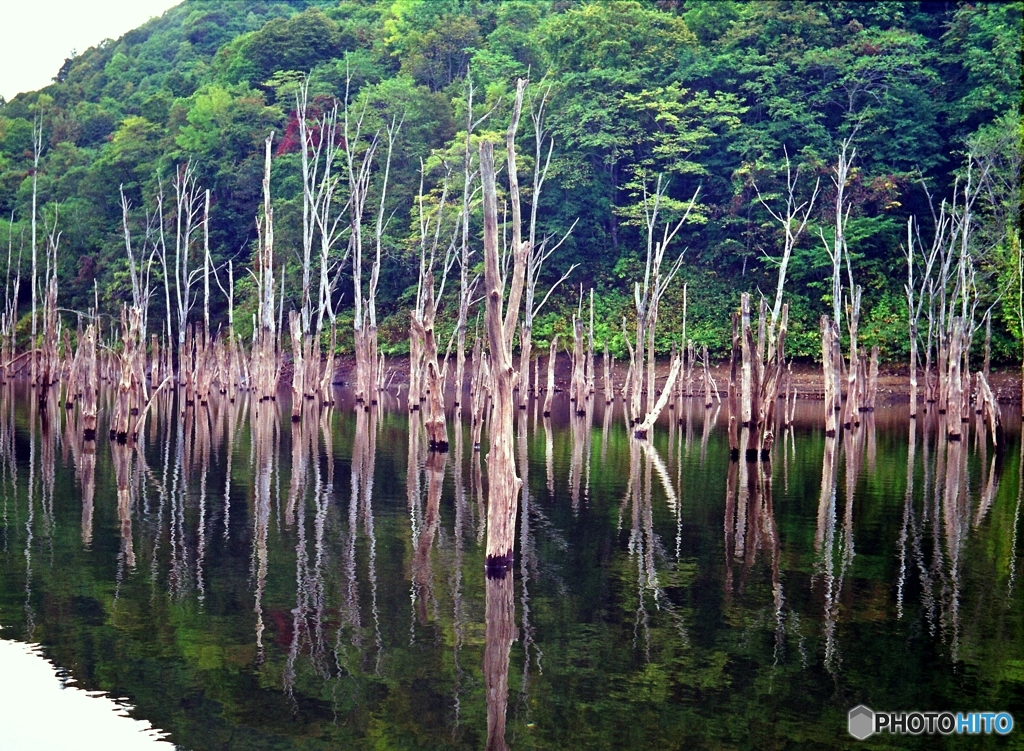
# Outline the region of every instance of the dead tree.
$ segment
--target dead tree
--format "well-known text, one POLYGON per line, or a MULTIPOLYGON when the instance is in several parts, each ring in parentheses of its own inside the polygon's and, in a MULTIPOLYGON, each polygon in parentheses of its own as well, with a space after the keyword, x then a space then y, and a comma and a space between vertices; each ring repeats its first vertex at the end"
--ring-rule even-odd
POLYGON ((512 361, 512 344, 518 318, 530 245, 522 240, 518 180, 515 155, 515 137, 518 126, 526 80, 520 78, 506 139, 510 202, 512 207, 512 266, 508 289, 507 307, 503 305, 505 285, 500 269, 496 187, 493 148, 490 142, 480 143, 480 160, 483 189, 486 322, 492 367, 491 380, 493 407, 490 429, 490 450, 487 457, 489 482, 486 566, 489 577, 501 578, 511 569, 518 496, 521 482, 516 474, 513 430, 517 374, 512 361))
MULTIPOLYGON (((851 209, 846 192, 852 164, 857 154, 850 136, 842 141, 832 180, 836 190, 834 206, 834 235, 831 242, 826 239, 823 231, 819 229, 819 235, 832 263, 832 286, 833 324, 838 327, 843 319, 844 311, 850 343, 850 359, 846 369, 848 383, 846 409, 842 421, 845 427, 852 427, 859 424, 859 399, 857 385, 858 357, 857 337, 861 298, 861 288, 854 285, 851 262, 845 232, 851 209), (849 295, 844 306, 842 273, 845 267, 849 295)), ((835 380, 832 409, 839 408, 842 404, 838 381, 843 364, 840 354, 837 362, 832 364, 832 376, 835 380)), ((832 344, 833 354, 838 346, 838 331, 832 344)), ((831 407, 826 402, 826 414, 831 407)))
POLYGON ((786 171, 786 191, 783 208, 773 209, 754 183, 754 188, 762 205, 782 227, 784 234, 782 255, 778 260, 778 274, 775 297, 768 323, 768 336, 769 356, 771 358, 775 330, 780 320, 787 270, 795 246, 806 227, 813 210, 820 186, 820 179, 816 180, 811 196, 808 200, 798 203, 797 190, 799 179, 799 167, 794 173, 788 153, 784 148, 786 171))
MULTIPOLYGON (((423 283, 422 309, 411 318, 411 329, 416 330, 414 335, 419 343, 422 371, 417 380, 425 385, 427 407, 425 425, 428 437, 428 446, 431 451, 446 452, 448 448, 446 421, 444 403, 444 387, 445 373, 438 360, 438 349, 435 332, 436 302, 433 271, 427 271, 423 283)), ((443 290, 444 280, 441 284, 443 290)))
POLYGON ((477 335, 472 355, 471 382, 471 394, 472 436, 474 451, 480 451, 483 424, 491 392, 491 378, 489 362, 487 355, 482 348, 482 338, 477 335))
POLYGON ((32 360, 38 363, 37 375, 38 395, 39 405, 43 408, 47 402, 47 393, 51 386, 59 382, 60 374, 60 365, 59 348, 61 322, 57 306, 57 256, 61 233, 57 230, 58 212, 55 205, 53 226, 47 231, 47 240, 45 278, 45 290, 42 313, 42 339, 32 360))
POLYGON ((461 236, 460 251, 458 255, 459 273, 459 305, 456 327, 455 394, 455 406, 459 405, 462 399, 465 378, 466 338, 468 318, 479 276, 470 277, 472 251, 470 245, 469 220, 473 199, 477 189, 474 186, 478 176, 478 170, 474 168, 474 152, 472 146, 472 135, 476 128, 489 118, 493 110, 487 112, 478 119, 474 120, 473 106, 474 92, 472 77, 468 71, 465 80, 466 102, 466 126, 463 157, 463 193, 460 219, 461 223, 461 236))
POLYGON ((116 391, 114 407, 111 419, 110 438, 122 443, 134 437, 134 432, 131 417, 138 414, 142 401, 142 384, 138 381, 137 356, 141 343, 140 338, 141 312, 135 307, 122 306, 121 322, 122 330, 122 349, 120 355, 121 372, 116 391))
POLYGON ((186 402, 192 398, 192 374, 189 368, 181 366, 185 360, 185 349, 189 314, 195 299, 192 287, 202 271, 202 267, 193 268, 191 262, 195 233, 199 230, 202 201, 202 193, 195 178, 195 165, 190 161, 178 168, 172 185, 175 193, 175 234, 174 277, 177 321, 178 326, 179 382, 185 372, 186 402))
POLYGON ((265 166, 263 184, 263 212, 257 218, 257 228, 259 243, 255 266, 257 270, 253 274, 257 285, 258 299, 257 313, 254 317, 254 336, 250 369, 254 388, 259 392, 260 401, 274 400, 279 372, 279 337, 275 314, 275 279, 273 211, 270 188, 272 132, 265 141, 265 166))
POLYGON ((570 402, 575 404, 575 411, 578 416, 586 414, 587 388, 587 359, 583 344, 584 340, 582 315, 582 289, 580 307, 572 320, 573 337, 572 366, 570 385, 570 402))
POLYGON ((9 241, 7 265, 5 283, 5 295, 4 308, 0 317, 0 380, 11 377, 15 346, 15 333, 21 277, 20 272, 20 252, 18 262, 18 267, 13 282, 11 276, 13 248, 13 210, 9 226, 9 241))
POLYGON ((678 376, 682 365, 681 359, 677 356, 673 362, 664 388, 658 399, 650 409, 645 418, 637 427, 634 433, 634 437, 640 439, 647 439, 658 417, 663 410, 673 392, 673 387, 678 376))
POLYGON ((302 324, 299 313, 292 309, 289 314, 289 325, 292 348, 292 374, 291 385, 292 391, 291 422, 300 422, 302 414, 302 406, 304 401, 306 370, 306 360, 304 356, 304 338, 302 330, 302 324))
MULTIPOLYGON (((554 143, 545 125, 545 111, 550 91, 550 84, 544 88, 539 101, 535 104, 531 102, 530 115, 534 131, 534 167, 532 187, 530 194, 531 205, 528 236, 530 251, 527 261, 523 318, 520 330, 520 372, 523 377, 528 373, 531 356, 533 322, 556 288, 569 277, 578 264, 573 264, 557 281, 553 283, 539 303, 535 303, 538 283, 545 263, 550 257, 565 241, 572 232, 578 220, 573 222, 568 231, 555 243, 551 245, 551 235, 537 240, 537 220, 540 198, 549 169, 554 143)), ((523 387, 520 391, 520 407, 525 408, 528 398, 527 390, 523 387)))
POLYGON ((296 119, 299 127, 302 183, 303 187, 303 226, 301 311, 301 329, 304 336, 322 331, 325 313, 332 318, 333 269, 331 254, 339 234, 339 225, 345 213, 334 211, 338 177, 333 170, 338 148, 338 103, 332 99, 310 129, 309 85, 311 81, 307 75, 296 93, 296 119), (314 267, 313 252, 319 238, 319 273, 317 299, 317 315, 315 327, 313 321, 313 288, 312 274, 314 267))
POLYGON ((376 401, 375 378, 378 360, 377 343, 376 299, 385 224, 385 208, 393 148, 402 123, 393 117, 383 128, 368 139, 364 139, 363 131, 366 108, 365 102, 358 115, 353 113, 349 93, 351 76, 346 84, 346 94, 343 111, 343 149, 349 189, 348 204, 354 304, 354 329, 356 368, 355 385, 355 399, 366 407, 376 401), (364 287, 363 270, 363 221, 371 186, 374 160, 381 141, 382 132, 386 141, 386 151, 380 191, 380 199, 376 208, 374 255, 368 285, 364 287))
POLYGON ((947 434, 949 440, 960 440, 962 435, 962 389, 961 366, 964 353, 965 325, 962 318, 956 317, 951 320, 951 331, 949 339, 947 389, 947 408, 946 412, 947 434))
POLYGON ((341 258, 336 258, 334 250, 346 211, 338 210, 336 198, 341 178, 333 171, 339 147, 338 102, 332 99, 315 120, 314 127, 310 128, 309 81, 307 76, 296 95, 296 115, 300 130, 303 191, 303 271, 301 304, 303 343, 302 347, 306 368, 303 396, 308 399, 315 398, 317 391, 322 405, 333 405, 332 387, 336 341, 336 313, 334 307, 334 293, 352 244, 341 258), (312 266, 314 246, 318 240, 317 258, 319 267, 315 326, 313 322, 312 266), (321 362, 320 349, 325 321, 330 325, 330 348, 321 362))
POLYGON ((925 252, 924 247, 920 240, 920 234, 914 217, 909 217, 907 225, 907 243, 904 249, 908 266, 908 280, 905 290, 907 296, 910 355, 910 416, 912 420, 917 416, 918 372, 918 326, 925 303, 930 297, 930 291, 933 285, 933 274, 946 222, 936 226, 936 233, 930 251, 925 252), (924 268, 920 279, 915 281, 914 270, 914 262, 920 253, 924 268))
POLYGON ((647 367, 646 390, 649 400, 654 399, 655 375, 655 335, 660 299, 681 267, 684 251, 679 254, 666 271, 661 269, 666 249, 687 220, 699 194, 699 187, 685 207, 682 217, 673 226, 666 222, 660 241, 656 241, 655 233, 668 185, 659 174, 653 194, 649 193, 645 182, 643 186, 643 209, 647 235, 647 251, 643 282, 634 282, 634 299, 636 311, 636 331, 635 352, 631 388, 631 418, 638 421, 641 410, 641 393, 644 389, 643 376, 645 346, 647 353, 647 367))
MULTIPOLYGON (((425 423, 430 451, 447 452, 448 446, 444 400, 444 393, 447 358, 443 367, 439 364, 435 327, 437 300, 443 296, 448 274, 456 259, 455 238, 458 232, 458 225, 441 261, 440 280, 435 289, 434 269, 437 264, 448 191, 449 179, 446 173, 433 218, 427 210, 422 175, 419 199, 420 261, 416 301, 410 319, 410 409, 412 408, 413 390, 426 395, 427 411, 425 423), (420 392, 421 385, 426 388, 420 392)), ((426 172, 421 163, 421 174, 426 172)))
POLYGON ((558 336, 553 334, 549 347, 549 353, 547 363, 547 376, 545 398, 543 408, 543 417, 549 417, 551 413, 555 389, 555 368, 557 357, 557 342, 558 336))
POLYGON ((590 316, 588 334, 588 340, 586 358, 586 396, 588 399, 594 394, 595 388, 594 336, 594 291, 592 287, 590 290, 590 316))
POLYGON ((38 331, 38 300, 37 225, 37 210, 39 162, 42 150, 42 113, 36 116, 33 125, 32 135, 33 151, 32 188, 31 241, 31 341, 29 349, 30 367, 30 384, 33 389, 37 386, 38 364, 36 349, 38 345, 37 335, 38 331))

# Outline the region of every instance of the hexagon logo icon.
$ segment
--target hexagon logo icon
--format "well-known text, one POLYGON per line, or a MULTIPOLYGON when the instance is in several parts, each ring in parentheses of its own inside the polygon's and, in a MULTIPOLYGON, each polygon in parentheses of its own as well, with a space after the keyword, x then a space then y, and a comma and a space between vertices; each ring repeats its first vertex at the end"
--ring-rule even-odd
POLYGON ((848 732, 855 738, 859 740, 864 740, 874 733, 874 712, 869 708, 863 705, 858 705, 849 711, 848 716, 848 732))

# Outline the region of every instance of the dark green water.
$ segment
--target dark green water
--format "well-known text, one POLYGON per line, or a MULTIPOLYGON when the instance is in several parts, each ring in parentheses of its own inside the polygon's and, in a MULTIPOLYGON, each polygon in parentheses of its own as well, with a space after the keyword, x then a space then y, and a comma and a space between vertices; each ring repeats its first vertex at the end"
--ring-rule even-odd
POLYGON ((1019 413, 1005 416, 1010 432, 1000 453, 976 437, 949 445, 930 418, 910 430, 905 408, 882 409, 840 440, 824 438, 818 404, 801 405, 796 427, 777 438, 770 466, 729 462, 725 413, 689 404, 664 418, 650 446, 631 440, 620 411, 570 419, 565 402, 547 422, 532 407, 519 416, 520 463, 527 456, 514 576, 499 583, 485 581, 483 547, 486 467, 464 427, 446 457, 429 455, 419 418, 391 404, 367 414, 345 405, 294 427, 287 404, 219 404, 181 419, 169 403, 158 403, 135 450, 99 440, 91 454, 73 418, 42 421, 15 386, 0 390, 0 623, 2 639, 32 642, 81 686, 128 699, 133 711, 186 749, 479 748, 502 737, 511 748, 1024 748, 1024 521, 1019 413), (873 737, 859 744, 846 733, 846 713, 859 702, 878 710, 1010 711, 1018 722, 1010 736, 873 737))

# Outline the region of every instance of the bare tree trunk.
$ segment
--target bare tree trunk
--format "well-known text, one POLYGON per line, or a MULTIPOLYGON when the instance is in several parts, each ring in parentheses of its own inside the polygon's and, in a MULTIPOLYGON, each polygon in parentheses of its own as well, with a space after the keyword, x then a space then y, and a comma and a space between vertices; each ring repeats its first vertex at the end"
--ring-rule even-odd
POLYGON ((130 310, 122 307, 122 334, 123 348, 121 354, 121 375, 117 388, 114 409, 111 421, 111 438, 116 438, 121 444, 134 437, 130 419, 133 414, 137 414, 140 406, 139 390, 141 386, 136 381, 135 359, 139 344, 140 311, 133 306, 130 310))
POLYGON ((557 333, 552 338, 549 348, 549 354, 547 364, 547 385, 543 409, 543 416, 548 417, 551 415, 552 405, 555 389, 555 368, 557 356, 557 333))
POLYGON ((586 359, 586 398, 589 399, 593 394, 595 390, 594 357, 594 291, 592 287, 590 290, 590 316, 588 334, 588 341, 586 359))
POLYGON ((305 389, 306 365, 303 349, 303 339, 302 326, 299 314, 293 309, 289 314, 289 322, 292 346, 292 353, 293 369, 291 385, 292 392, 291 421, 296 422, 301 421, 305 389))
POLYGON ((38 329, 37 316, 38 275, 37 268, 37 200, 38 192, 37 187, 40 157, 42 148, 42 117, 40 113, 33 124, 32 138, 33 142, 31 239, 31 340, 29 349, 30 367, 30 387, 35 388, 37 384, 38 372, 38 357, 36 351, 38 345, 37 336, 38 329))
POLYGON ((910 348, 910 419, 916 419, 917 415, 918 389, 918 357, 917 326, 917 322, 912 319, 909 326, 910 348))
POLYGON ((833 326, 827 315, 823 315, 820 320, 820 330, 822 346, 825 419, 825 436, 835 436, 837 431, 835 403, 836 399, 835 388, 833 349, 833 326))
POLYGON ((572 357, 573 365, 570 390, 570 401, 575 404, 576 415, 585 415, 586 391, 586 356, 583 346, 583 324, 581 319, 574 316, 573 321, 574 342, 572 357))
POLYGON ((611 405, 613 398, 612 367, 607 338, 606 337, 604 345, 603 361, 604 373, 604 392, 606 401, 606 405, 611 405))
POLYGON ((876 397, 879 372, 879 348, 876 344, 872 349, 868 369, 868 378, 866 396, 864 407, 865 411, 875 411, 875 401, 876 397))
POLYGON ((520 78, 507 139, 508 169, 513 220, 513 264, 507 311, 502 312, 503 286, 500 269, 493 145, 486 141, 480 144, 480 160, 483 191, 486 321, 492 364, 493 413, 490 429, 491 446, 487 457, 489 484, 486 566, 489 577, 503 578, 512 565, 516 514, 521 480, 516 476, 513 434, 515 371, 512 360, 511 347, 522 295, 529 245, 521 240, 518 183, 515 164, 515 138, 526 81, 520 78))
POLYGON ((429 274, 428 279, 429 290, 420 337, 423 344, 423 357, 426 367, 427 412, 425 423, 430 451, 448 452, 448 445, 444 404, 444 376, 438 362, 437 347, 434 329, 435 306, 433 296, 433 277, 429 274))
POLYGON ((862 394, 858 386, 859 354, 857 339, 861 293, 860 286, 851 291, 852 300, 848 314, 848 326, 850 338, 850 353, 847 377, 847 398, 845 415, 843 421, 844 427, 848 428, 859 425, 859 416, 862 394))
POLYGON ((532 345, 532 333, 524 323, 520 328, 520 356, 519 361, 520 383, 518 405, 520 409, 526 409, 528 404, 529 396, 528 392, 530 365, 532 345))
POLYGON ((81 388, 81 408, 83 431, 83 438, 87 441, 95 440, 97 427, 98 395, 98 372, 95 327, 91 322, 86 328, 84 336, 80 344, 80 364, 82 369, 81 388))
POLYGON ((411 324, 409 342, 410 347, 409 366, 409 380, 408 407, 409 411, 418 411, 424 398, 422 394, 423 390, 423 343, 420 331, 416 326, 411 324))
POLYGON ((702 355, 703 377, 704 400, 705 408, 710 409, 713 405, 712 390, 718 391, 710 374, 709 366, 707 345, 704 345, 702 355))
POLYGON ((678 356, 674 361, 670 370, 665 386, 660 395, 657 401, 652 407, 643 421, 636 429, 634 433, 634 438, 646 439, 653 428, 655 422, 671 396, 677 378, 682 365, 681 359, 678 356))
POLYGON ((729 424, 729 436, 730 456, 734 460, 739 459, 739 429, 741 418, 737 378, 741 357, 741 349, 739 329, 740 325, 740 314, 733 312, 732 317, 732 341, 728 390, 729 424))
POLYGON ((941 415, 947 413, 948 407, 949 395, 950 337, 940 326, 938 333, 938 356, 937 360, 938 378, 938 410, 941 415))
MULTIPOLYGON (((749 365, 750 373, 749 402, 747 409, 751 417, 748 423, 747 443, 745 455, 747 461, 756 461, 759 456, 760 431, 761 389, 762 364, 760 360, 760 350, 754 342, 752 330, 749 325, 749 316, 748 323, 742 332, 743 338, 745 361, 745 366, 749 365)), ((743 300, 743 307, 749 310, 749 297, 744 293, 743 300)))
POLYGON ((749 295, 745 293, 741 297, 741 320, 740 324, 741 330, 742 365, 741 378, 741 422, 743 427, 749 427, 752 423, 753 416, 751 410, 753 386, 753 347, 747 343, 747 334, 750 330, 750 312, 749 295))
POLYGON ((480 451, 482 428, 491 390, 489 365, 486 354, 482 349, 482 338, 478 337, 474 345, 472 363, 471 390, 472 436, 474 451, 480 451))
POLYGON ((951 321, 952 327, 950 338, 947 383, 947 408, 946 413, 947 433, 949 440, 960 440, 962 433, 962 416, 961 373, 963 330, 963 319, 955 318, 951 321))

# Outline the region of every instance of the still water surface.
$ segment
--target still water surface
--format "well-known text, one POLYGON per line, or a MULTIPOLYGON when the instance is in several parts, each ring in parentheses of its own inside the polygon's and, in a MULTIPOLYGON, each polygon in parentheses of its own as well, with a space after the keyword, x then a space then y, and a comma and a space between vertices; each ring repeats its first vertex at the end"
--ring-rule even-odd
MULTIPOLYGON (((532 405, 518 415, 519 464, 524 483, 514 574, 500 583, 484 578, 486 463, 472 445, 471 428, 452 429, 449 455, 428 454, 421 418, 392 398, 367 413, 342 400, 338 408, 293 425, 287 403, 220 402, 182 417, 171 400, 157 403, 135 448, 83 441, 75 418, 50 405, 44 420, 18 383, 0 386, 0 639, 34 644, 76 688, 98 693, 94 715, 111 713, 109 701, 177 746, 187 749, 474 748, 505 743, 512 748, 849 748, 845 713, 859 702, 880 710, 1010 711, 1019 723, 1009 737, 873 737, 862 747, 1024 748, 1024 524, 1019 413, 1004 415, 1011 430, 1000 451, 975 436, 953 445, 940 436, 934 415, 912 427, 904 407, 883 408, 837 440, 824 438, 819 402, 799 405, 797 425, 777 438, 770 465, 729 462, 725 412, 689 399, 665 414, 651 444, 632 441, 619 405, 576 418, 563 400, 548 420, 532 405)), ((29 719, 41 728, 55 722, 80 728, 78 747, 118 748, 117 735, 63 712, 58 702, 39 698, 29 719)), ((0 680, 7 694, 18 680, 6 662, 0 680)))

